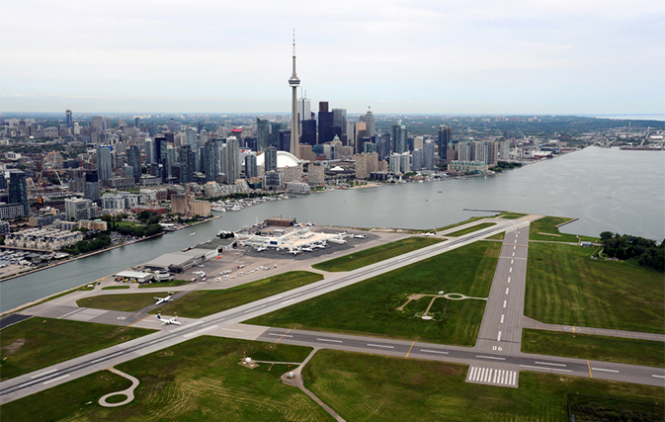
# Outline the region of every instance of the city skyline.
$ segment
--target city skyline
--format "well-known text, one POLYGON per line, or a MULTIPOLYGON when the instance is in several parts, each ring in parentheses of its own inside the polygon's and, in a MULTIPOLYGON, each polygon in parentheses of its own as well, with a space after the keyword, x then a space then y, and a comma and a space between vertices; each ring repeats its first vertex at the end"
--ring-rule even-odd
POLYGON ((55 112, 67 109, 89 112, 233 113, 288 112, 290 101, 283 79, 291 64, 288 55, 292 27, 298 28, 299 68, 308 78, 302 86, 314 103, 327 100, 333 108, 346 108, 350 114, 366 112, 368 105, 378 114, 664 114, 665 101, 660 94, 665 88, 660 65, 665 58, 662 37, 664 14, 661 2, 644 1, 629 5, 623 4, 559 2, 549 5, 514 2, 498 4, 482 1, 462 4, 423 2, 415 6, 394 2, 341 3, 324 7, 303 4, 288 8, 261 1, 242 6, 201 1, 190 6, 176 2, 166 10, 156 9, 152 3, 132 3, 132 7, 103 10, 82 2, 55 4, 36 1, 5 5, 0 32, 3 38, 0 98, 4 112, 55 112))

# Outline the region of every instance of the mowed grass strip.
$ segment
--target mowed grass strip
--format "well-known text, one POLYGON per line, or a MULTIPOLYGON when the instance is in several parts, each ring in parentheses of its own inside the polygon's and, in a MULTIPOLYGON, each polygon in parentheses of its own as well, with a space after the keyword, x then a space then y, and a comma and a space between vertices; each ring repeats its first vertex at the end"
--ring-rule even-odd
POLYGON ((548 331, 532 329, 522 329, 522 352, 536 354, 549 355, 603 361, 658 367, 665 368, 665 342, 622 338, 574 333, 548 331))
POLYGON ((166 287, 179 286, 184 285, 190 283, 190 281, 188 280, 182 280, 174 279, 176 280, 161 282, 156 282, 145 284, 139 285, 139 289, 148 288, 155 288, 166 287))
POLYGON ((446 236, 456 237, 471 233, 482 229, 496 225, 496 223, 492 222, 485 222, 487 223, 483 223, 476 225, 451 233, 446 234, 446 236))
POLYGON ((353 252, 348 255, 340 257, 311 266, 319 270, 333 272, 350 271, 410 252, 441 242, 441 239, 415 237, 411 237, 357 252, 353 252))
POLYGON ((63 320, 39 317, 33 317, 2 329, 0 339, 0 355, 2 363, 0 367, 0 379, 5 380, 65 361, 152 333, 154 330, 126 327, 121 327, 77 321, 63 320))
POLYGON ((446 293, 459 293, 474 297, 487 297, 500 251, 501 244, 497 242, 476 242, 471 244, 310 300, 246 321, 253 324, 353 334, 373 335, 381 337, 425 341, 466 346, 474 346, 486 303, 480 300, 453 301, 442 298, 437 299, 429 313, 434 319, 426 322, 414 314, 424 312, 431 301, 431 296, 410 302, 402 312, 396 309, 408 302, 408 296, 415 294, 438 294, 442 289, 446 293))
POLYGON ((510 219, 517 219, 526 216, 526 214, 517 213, 511 212, 503 212, 498 216, 499 218, 510 219))
POLYGON ((468 366, 429 361, 368 355, 331 350, 320 350, 307 365, 303 373, 306 387, 347 421, 381 422, 424 421, 455 421, 459 422, 482 421, 568 421, 567 405, 567 393, 571 392, 652 403, 651 410, 657 418, 650 420, 662 420, 663 414, 662 400, 665 389, 658 387, 541 373, 521 372, 519 378, 519 388, 503 388, 494 386, 465 383, 468 366))
POLYGON ((119 290, 128 289, 131 287, 128 285, 113 285, 111 286, 103 287, 102 290, 119 290))
POLYGON ((76 301, 77 305, 82 307, 111 310, 130 312, 134 312, 156 303, 155 294, 151 293, 132 293, 130 294, 114 294, 94 296, 80 299, 76 301))
POLYGON ((498 215, 495 215, 491 216, 484 216, 472 217, 468 219, 461 222, 449 225, 442 227, 436 229, 437 232, 446 230, 463 225, 468 224, 475 221, 481 220, 487 218, 492 218, 500 216, 498 215))
POLYGON ((530 225, 530 240, 539 240, 561 242, 572 242, 576 243, 579 242, 579 238, 575 235, 571 234, 560 233, 557 226, 572 220, 571 218, 547 216, 531 222, 530 225))
POLYGON ((557 243, 538 243, 534 242, 529 244, 529 254, 527 268, 525 315, 542 322, 549 323, 665 334, 665 317, 663 311, 663 298, 665 294, 665 286, 662 273, 627 262, 617 262, 588 259, 595 249, 557 243))
POLYGON ((103 408, 97 402, 102 395, 127 388, 131 382, 105 371, 75 380, 7 404, 0 407, 3 422, 76 420, 81 421, 254 421, 335 422, 326 412, 300 390, 283 384, 279 376, 293 369, 283 365, 262 364, 254 370, 239 365, 244 350, 247 356, 260 360, 301 362, 312 350, 304 347, 209 337, 200 337, 117 366, 119 370, 137 377, 140 383, 135 392, 135 401, 117 408, 103 408))
POLYGON ((229 309, 267 297, 300 287, 323 279, 322 274, 300 271, 295 272, 289 272, 253 282, 248 284, 224 290, 217 290, 195 291, 151 311, 152 315, 160 312, 170 315, 175 315, 192 318, 199 318, 229 309))

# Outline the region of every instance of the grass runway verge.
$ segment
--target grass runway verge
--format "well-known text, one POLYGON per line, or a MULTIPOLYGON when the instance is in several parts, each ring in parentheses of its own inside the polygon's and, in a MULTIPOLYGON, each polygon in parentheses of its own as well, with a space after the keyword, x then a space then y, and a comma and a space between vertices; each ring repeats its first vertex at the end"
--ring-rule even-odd
POLYGON ((155 294, 153 293, 133 293, 131 294, 114 294, 94 296, 80 299, 76 301, 77 305, 81 307, 101 309, 129 312, 134 312, 156 303, 155 294))
POLYGON ((536 354, 612 362, 665 368, 665 342, 622 338, 574 333, 549 331, 530 329, 522 329, 522 352, 536 354))
POLYGON ((127 422, 156 421, 277 421, 309 422, 334 421, 327 413, 298 389, 282 384, 280 376, 291 369, 284 365, 260 364, 259 368, 251 369, 239 365, 244 352, 256 360, 301 362, 310 352, 311 348, 270 343, 263 343, 203 336, 119 365, 118 369, 139 379, 140 383, 135 392, 135 401, 117 408, 104 408, 98 405, 98 400, 102 395, 127 388, 131 382, 106 371, 75 380, 7 404, 0 407, 3 422, 24 421, 123 421, 127 422))
POLYGON ((356 252, 317 264, 313 265, 312 267, 319 270, 332 272, 351 271, 363 267, 416 250, 441 242, 441 239, 413 237, 356 252))
POLYGON ((459 293, 474 297, 488 297, 501 246, 500 242, 476 242, 471 244, 330 293, 250 320, 245 322, 253 324, 352 334, 372 335, 381 337, 425 341, 466 346, 474 346, 486 303, 479 300, 452 301, 441 298, 436 300, 429 313, 434 319, 428 322, 413 315, 425 311, 431 300, 429 296, 412 301, 401 312, 396 309, 405 304, 411 294, 438 294, 442 289, 446 293, 459 293))
POLYGON ((630 262, 617 262, 589 259, 594 249, 565 244, 532 242, 529 247, 526 288, 525 315, 542 322, 547 323, 665 334, 665 316, 663 312, 663 298, 665 294, 665 285, 662 272, 642 267, 630 262))
POLYGON ((0 338, 0 355, 2 362, 0 369, 0 376, 3 381, 96 351, 152 333, 154 330, 129 327, 121 327, 77 321, 63 320, 39 317, 33 317, 3 329, 0 338))
POLYGON ((446 236, 456 237, 471 233, 482 229, 496 225, 496 223, 492 222, 485 222, 487 223, 482 223, 457 231, 453 233, 446 234, 446 236))

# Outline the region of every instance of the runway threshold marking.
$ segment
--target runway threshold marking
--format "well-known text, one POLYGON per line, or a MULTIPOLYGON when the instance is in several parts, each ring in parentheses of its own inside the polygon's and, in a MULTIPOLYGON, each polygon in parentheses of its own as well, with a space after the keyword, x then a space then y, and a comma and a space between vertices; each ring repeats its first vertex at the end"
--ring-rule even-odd
POLYGON ((590 378, 594 378, 593 377, 590 365, 588 359, 587 361, 588 368, 589 370, 590 378))
POLYGON ((405 358, 409 358, 408 357, 415 343, 415 341, 414 341, 411 346, 405 357, 405 358))
MULTIPOLYGON (((287 336, 287 334, 293 329, 289 329, 288 331, 283 334, 280 338, 275 341, 275 343, 278 343, 283 337, 287 336)), ((290 335, 289 337, 291 337, 290 335)))

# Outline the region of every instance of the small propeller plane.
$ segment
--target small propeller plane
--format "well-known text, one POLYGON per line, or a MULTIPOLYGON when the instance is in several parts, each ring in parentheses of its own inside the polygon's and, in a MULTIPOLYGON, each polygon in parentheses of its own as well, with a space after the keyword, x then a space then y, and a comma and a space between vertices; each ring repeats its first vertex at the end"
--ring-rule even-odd
POLYGON ((173 292, 169 292, 168 296, 164 298, 156 297, 154 298, 157 299, 156 305, 161 305, 159 304, 165 303, 170 301, 172 297, 173 292))
POLYGON ((169 325, 173 324, 178 325, 182 325, 182 323, 176 320, 177 316, 172 317, 174 318, 169 319, 165 319, 161 318, 161 314, 158 313, 156 318, 163 322, 161 323, 164 325, 169 325))

